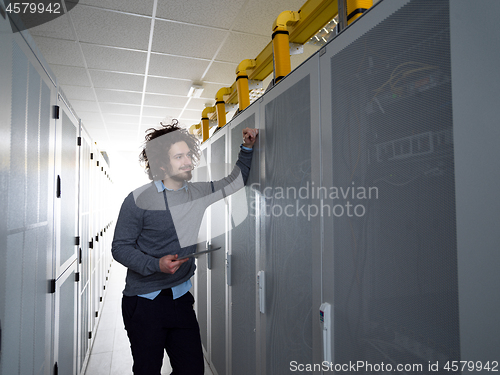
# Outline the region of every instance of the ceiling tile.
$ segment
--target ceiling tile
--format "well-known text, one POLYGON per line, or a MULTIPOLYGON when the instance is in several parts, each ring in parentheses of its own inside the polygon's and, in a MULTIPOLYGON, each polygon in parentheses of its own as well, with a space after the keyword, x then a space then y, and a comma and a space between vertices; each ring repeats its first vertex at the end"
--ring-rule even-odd
POLYGON ((195 119, 197 118, 189 118, 183 115, 183 117, 179 119, 180 124, 183 124, 182 127, 187 128, 191 127, 192 125, 199 124, 201 120, 199 119, 201 118, 195 119))
POLYGON ((112 48, 81 43, 81 46, 89 69, 98 69, 134 73, 144 74, 146 69, 147 53, 139 51, 130 51, 116 48, 112 48))
POLYGON ((215 104, 215 98, 212 99, 208 98, 192 98, 188 105, 187 104, 186 110, 194 110, 198 111, 199 116, 201 119, 201 111, 207 106, 214 106, 215 104))
POLYGON ((195 24, 228 29, 232 24, 234 20, 241 8, 245 0, 213 0, 209 1, 189 0, 181 1, 159 1, 157 9, 157 17, 173 20, 181 21, 195 24))
POLYGON ((164 118, 170 116, 168 115, 174 113, 178 113, 180 109, 176 109, 161 107, 146 107, 146 105, 143 109, 143 116, 148 117, 159 117, 163 119, 164 118))
POLYGON ((201 120, 203 107, 202 110, 188 110, 186 109, 183 113, 182 117, 184 118, 193 119, 197 119, 198 122, 202 121, 201 120))
POLYGON ((223 85, 232 85, 234 82, 236 77, 235 72, 238 64, 234 63, 213 62, 204 79, 205 81, 209 81, 213 83, 215 82, 219 82, 223 85))
POLYGON ((77 5, 71 12, 71 16, 75 27, 78 39, 83 42, 127 48, 140 49, 147 51, 150 31, 151 19, 146 17, 123 14, 106 10, 77 5))
POLYGON ((69 14, 65 14, 50 21, 29 29, 31 36, 40 36, 52 38, 56 38, 75 41, 73 32, 68 15, 69 14))
POLYGON ((160 76, 172 78, 179 78, 190 79, 193 81, 199 81, 201 78, 210 61, 206 60, 193 59, 182 57, 170 56, 151 53, 149 74, 157 76, 160 76))
POLYGON ((55 39, 37 36, 32 36, 36 44, 49 64, 56 64, 61 65, 83 67, 85 66, 77 43, 73 41, 55 39))
POLYGON ((85 87, 68 85, 61 85, 62 90, 67 98, 70 100, 78 100, 91 101, 95 101, 96 97, 95 97, 93 89, 89 87, 85 87))
POLYGON ((134 138, 136 138, 141 135, 138 132, 139 128, 140 130, 140 125, 137 123, 111 123, 107 125, 107 127, 108 133, 112 134, 111 133, 119 131, 122 132, 130 132, 132 135, 134 131, 135 133, 134 138))
POLYGON ((102 142, 99 140, 107 140, 108 138, 108 134, 102 124, 92 123, 84 123, 84 126, 92 140, 95 141, 99 139, 98 143, 102 142))
MULTIPOLYGON (((228 87, 232 85, 226 84, 227 85, 219 84, 207 83, 203 83, 204 90, 202 94, 200 99, 204 99, 207 101, 206 99, 215 99, 215 97, 218 91, 219 90, 224 87, 228 87)), ((236 75, 234 73, 234 80, 236 79, 236 75)), ((200 100, 196 98, 191 99, 193 100, 195 99, 200 100)))
MULTIPOLYGON (((97 7, 102 8, 116 10, 126 12, 139 14, 143 15, 152 16, 153 5, 154 1, 152 0, 107 0, 106 1, 100 0, 79 0, 78 3, 80 5, 88 5, 97 7)), ((73 1, 65 0, 68 2, 72 2, 73 1)))
POLYGON ((188 99, 187 97, 180 97, 167 95, 149 94, 145 94, 145 98, 144 103, 145 106, 156 106, 182 109, 186 103, 188 99))
POLYGON ((152 52, 159 52, 182 56, 211 59, 214 55, 217 49, 226 36, 228 32, 214 29, 159 20, 156 20, 152 48, 152 52))
POLYGON ((277 0, 273 1, 265 0, 253 0, 246 3, 244 11, 238 14, 233 31, 240 31, 253 34, 257 34, 267 36, 271 39, 272 33, 272 29, 273 23, 282 11, 298 11, 306 1, 304 0, 277 0))
POLYGON ((108 126, 108 132, 113 140, 125 140, 132 143, 134 147, 139 147, 140 143, 137 139, 137 129, 127 126, 121 126, 123 127, 117 126, 108 126))
MULTIPOLYGON (((145 129, 159 126, 160 120, 167 123, 183 114, 179 124, 185 128, 200 122, 201 114, 206 105, 214 106, 217 90, 234 84, 236 66, 241 60, 254 57, 270 42, 272 23, 283 10, 298 10, 305 0, 212 0, 208 1, 192 0, 173 1, 169 0, 81 0, 69 14, 29 30, 77 114, 92 131, 93 141, 97 141, 100 148, 111 146, 119 139, 120 148, 138 147, 137 135, 143 139, 145 129), (153 44, 148 67, 146 66, 153 8, 156 1, 157 7, 153 44), (192 83, 203 83, 204 91, 201 98, 188 98, 187 93, 192 83), (145 107, 141 110, 145 72, 149 73, 144 100, 145 107)), ((307 58, 310 53, 306 45, 304 55, 291 56, 293 68, 307 58)))
POLYGON ((56 76, 59 84, 64 84, 78 86, 82 86, 91 87, 91 82, 89 78, 85 69, 80 67, 76 67, 59 65, 51 64, 50 67, 56 76))
POLYGON ((78 111, 77 113, 84 123, 102 123, 102 118, 100 114, 101 113, 82 111, 78 111))
POLYGON ((143 90, 144 80, 144 75, 139 75, 120 73, 109 72, 97 70, 90 70, 90 73, 94 87, 99 88, 106 88, 122 90, 141 91, 143 90))
POLYGON ((102 113, 108 113, 121 114, 134 115, 139 116, 140 114, 140 105, 121 104, 109 103, 101 103, 100 106, 102 113))
POLYGON ((74 109, 79 113, 82 111, 93 112, 100 112, 98 104, 96 101, 89 101, 75 100, 71 100, 71 104, 74 109))
POLYGON ((141 105, 142 95, 141 93, 123 91, 119 91, 103 89, 95 89, 96 94, 99 101, 104 102, 113 103, 130 104, 141 105))
POLYGON ((231 33, 216 57, 216 61, 225 61, 239 64, 242 60, 255 58, 272 40, 270 36, 251 35, 238 33, 231 33))
POLYGON ((187 95, 188 92, 191 85, 191 81, 182 80, 174 79, 159 77, 153 77, 149 76, 147 82, 146 92, 151 93, 156 93, 178 95, 187 95))
POLYGON ((106 130, 103 124, 102 120, 98 121, 88 121, 83 124, 85 129, 88 132, 92 131, 90 130, 102 132, 106 132, 106 130))
POLYGON ((139 123, 139 116, 128 115, 120 114, 103 114, 103 116, 107 126, 108 126, 112 124, 134 124, 138 125, 139 123))

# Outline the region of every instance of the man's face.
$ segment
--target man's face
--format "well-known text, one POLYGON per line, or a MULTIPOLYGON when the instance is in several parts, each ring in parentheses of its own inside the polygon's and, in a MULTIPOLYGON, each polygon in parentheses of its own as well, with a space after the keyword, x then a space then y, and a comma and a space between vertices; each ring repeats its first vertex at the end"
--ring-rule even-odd
POLYGON ((166 172, 168 177, 178 181, 188 181, 193 177, 191 172, 193 168, 191 151, 185 141, 181 141, 176 143, 175 143, 170 147, 169 154, 169 159, 170 165, 166 172))

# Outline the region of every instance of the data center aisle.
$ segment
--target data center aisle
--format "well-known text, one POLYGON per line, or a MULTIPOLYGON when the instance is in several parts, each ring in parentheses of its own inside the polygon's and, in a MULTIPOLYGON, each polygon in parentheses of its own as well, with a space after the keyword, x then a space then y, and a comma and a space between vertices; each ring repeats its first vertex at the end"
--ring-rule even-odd
MULTIPOLYGON (((101 318, 97 331, 96 338, 90 356, 85 375, 132 375, 132 358, 128 338, 124 328, 121 313, 121 298, 125 283, 126 268, 114 261, 111 266, 101 318)), ((165 356, 161 374, 170 374, 172 370, 167 356, 165 356)), ((205 375, 213 375, 207 363, 205 363, 205 375)))

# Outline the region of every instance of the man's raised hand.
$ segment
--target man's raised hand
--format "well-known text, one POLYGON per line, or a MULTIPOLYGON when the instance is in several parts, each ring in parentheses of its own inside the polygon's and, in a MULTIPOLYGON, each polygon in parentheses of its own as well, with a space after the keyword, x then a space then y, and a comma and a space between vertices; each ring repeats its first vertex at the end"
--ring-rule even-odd
POLYGON ((256 138, 258 134, 258 129, 246 128, 243 131, 243 146, 245 147, 252 148, 256 141, 256 138))

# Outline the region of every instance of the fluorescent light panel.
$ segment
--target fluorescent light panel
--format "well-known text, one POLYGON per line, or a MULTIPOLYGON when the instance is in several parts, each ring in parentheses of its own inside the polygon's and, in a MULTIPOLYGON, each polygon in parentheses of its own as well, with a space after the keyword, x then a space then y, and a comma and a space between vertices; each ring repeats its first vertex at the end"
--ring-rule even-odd
POLYGON ((201 85, 192 85, 189 90, 188 95, 188 97, 199 98, 200 98, 202 93, 204 89, 201 85))

